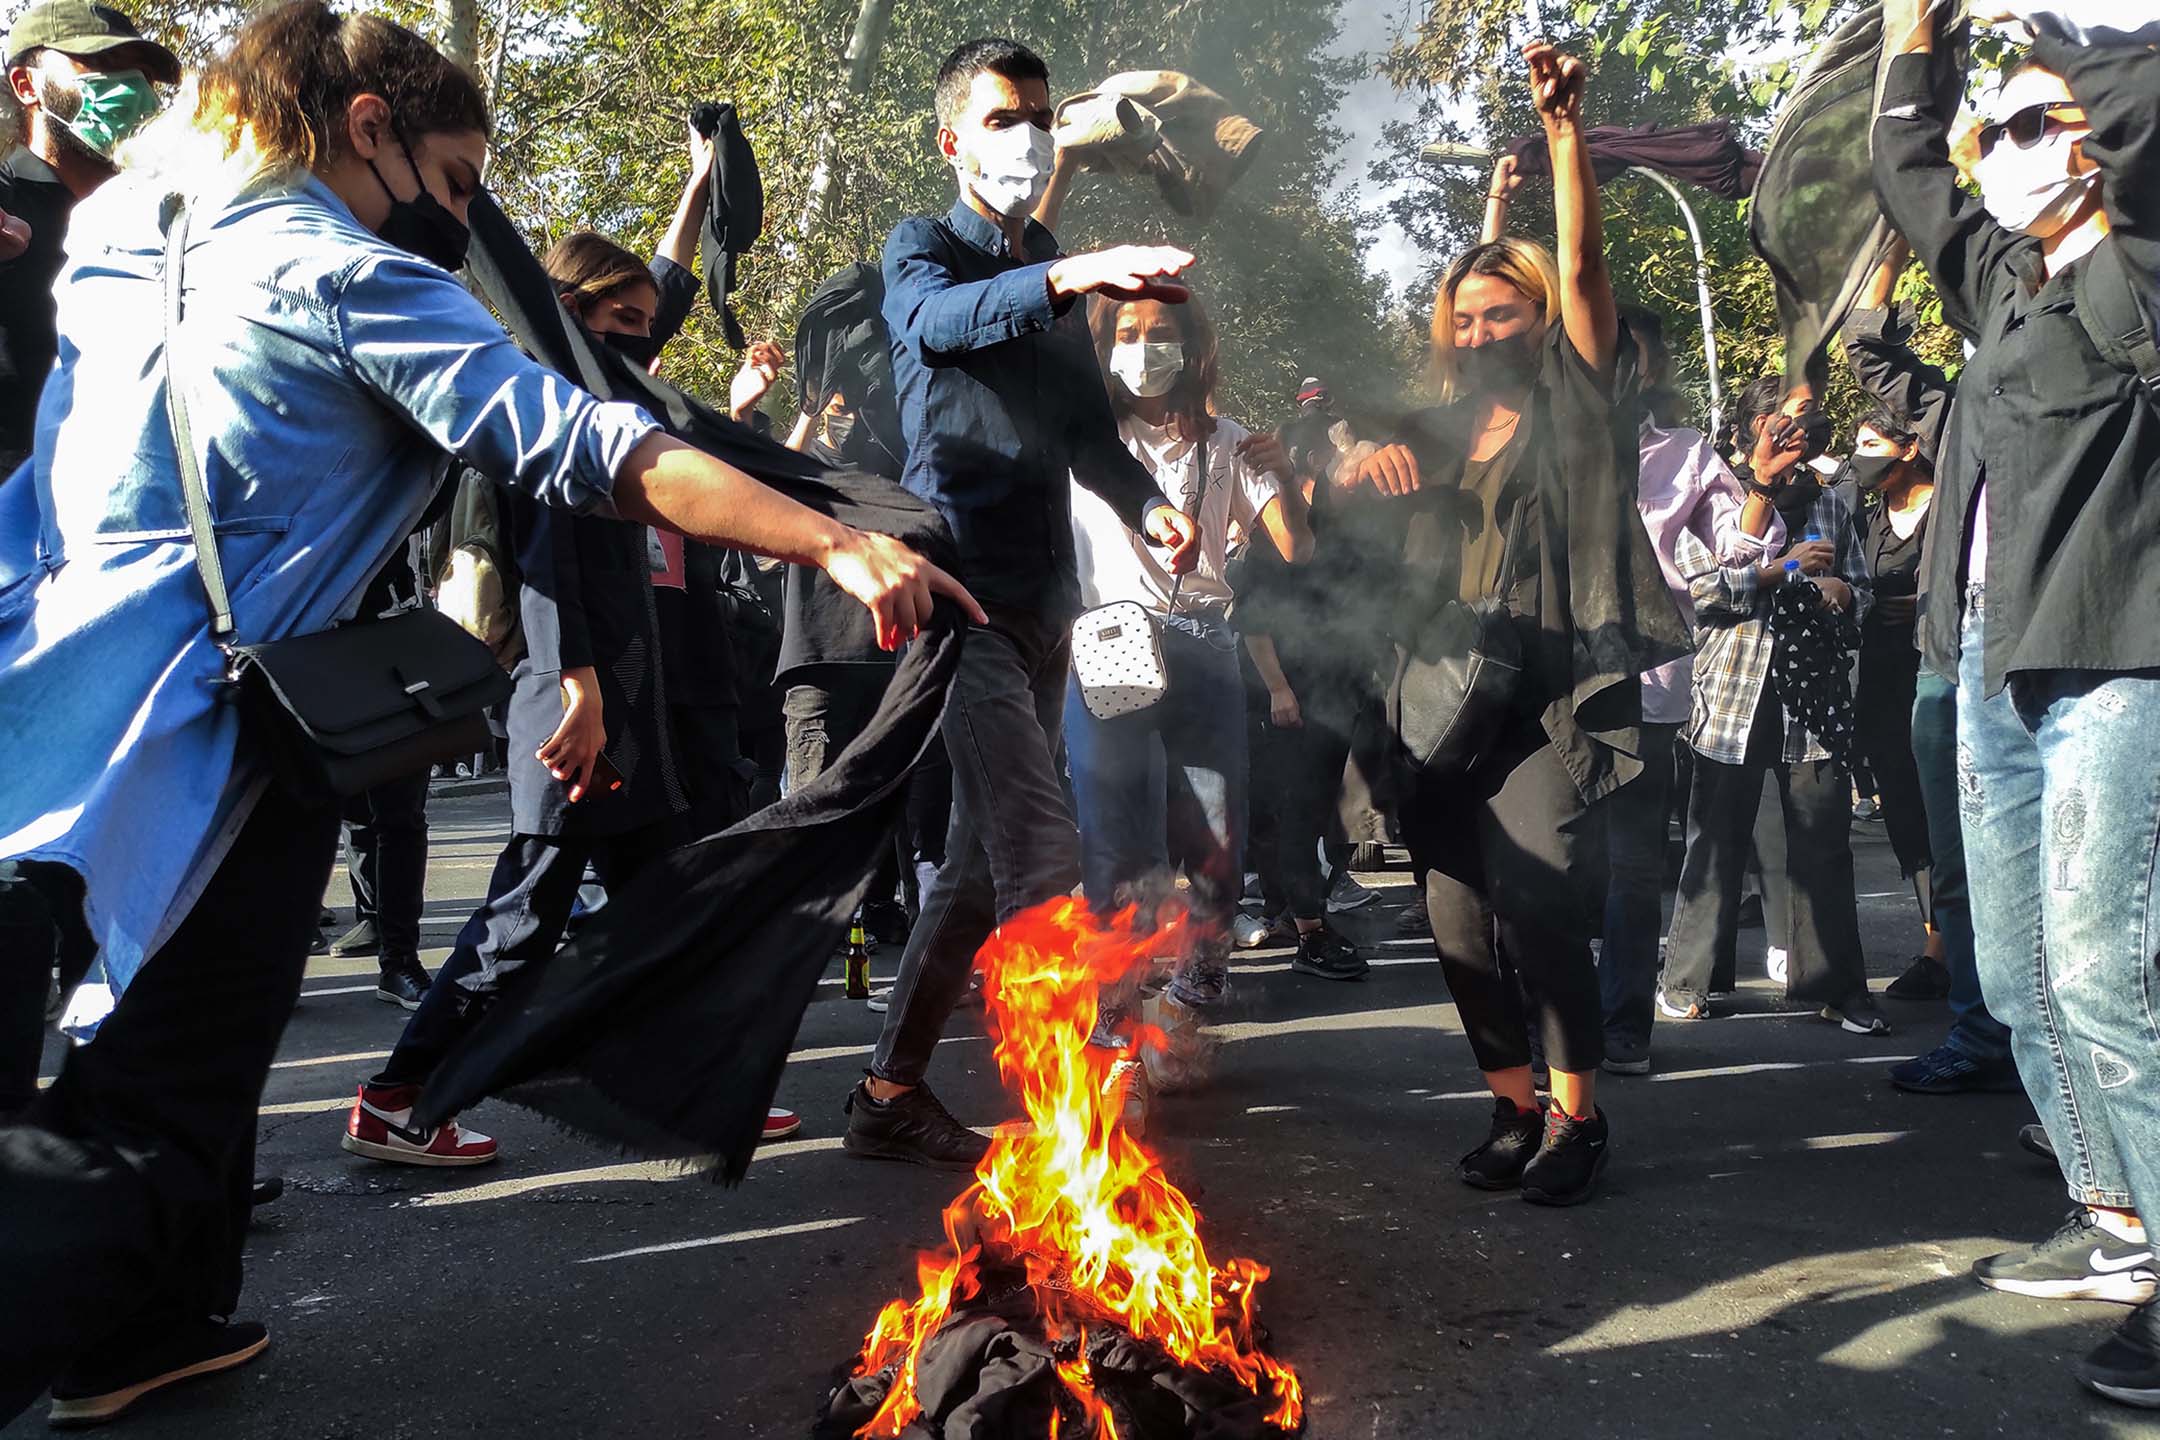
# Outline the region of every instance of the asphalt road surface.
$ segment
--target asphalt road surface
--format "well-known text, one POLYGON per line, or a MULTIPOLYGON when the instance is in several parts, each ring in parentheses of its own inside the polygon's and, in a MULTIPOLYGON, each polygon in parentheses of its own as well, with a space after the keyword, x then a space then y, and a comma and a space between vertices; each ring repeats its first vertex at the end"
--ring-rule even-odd
MULTIPOLYGON (((2160 1423, 2084 1395, 2068 1371, 2122 1311, 1993 1295, 1966 1278, 1973 1258, 2050 1231, 2067 1206, 2058 1176, 2014 1145, 2030 1110, 2020 1096, 1921 1098, 1894 1092, 1883 1071, 1941 1039, 1945 1010, 1887 1002, 1896 1032, 1866 1039, 1782 1009, 1760 971, 1760 931, 1743 931, 1739 1014, 1657 1031, 1654 1076, 1603 1081, 1616 1152, 1600 1199, 1574 1211, 1543 1210, 1464 1188, 1451 1164, 1482 1135, 1489 1109, 1428 942, 1394 940, 1393 910, 1410 892, 1401 872, 1367 877, 1385 896, 1345 922, 1380 957, 1368 982, 1340 985, 1293 975, 1279 950, 1244 961, 1216 1081, 1205 1093, 1157 1102, 1150 1139, 1202 1212, 1211 1253, 1251 1255, 1273 1267, 1261 1311, 1311 1398, 1309 1435, 1327 1440, 1422 1440, 1439 1436, 1632 1437, 2122 1436, 2160 1433, 2160 1423)), ((915 1251, 934 1242, 959 1176, 845 1157, 840 1106, 876 1035, 877 1018, 838 994, 811 1007, 779 1099, 804 1115, 801 1135, 765 1150, 738 1191, 589 1146, 514 1108, 489 1103, 466 1118, 504 1146, 494 1166, 449 1174, 369 1163, 338 1150, 345 1107, 397 1035, 404 1013, 373 999, 373 961, 316 960, 263 1100, 260 1167, 286 1177, 287 1194, 256 1221, 245 1313, 269 1324, 274 1346, 256 1366, 148 1401, 122 1424, 138 1440, 311 1440, 315 1437, 797 1437, 885 1298, 913 1292, 915 1251)), ((426 928, 432 967, 478 896, 506 831, 499 792, 438 798, 426 928)), ((1918 947, 1919 927, 1879 825, 1856 825, 1863 926, 1878 986, 1918 947)), ((961 1012, 931 1078, 961 1119, 984 1126, 1009 1117, 977 1012, 961 1012)), ((36 1410, 0 1436, 44 1434, 36 1410)), ((872 973, 888 979, 899 956, 884 949, 872 973)))

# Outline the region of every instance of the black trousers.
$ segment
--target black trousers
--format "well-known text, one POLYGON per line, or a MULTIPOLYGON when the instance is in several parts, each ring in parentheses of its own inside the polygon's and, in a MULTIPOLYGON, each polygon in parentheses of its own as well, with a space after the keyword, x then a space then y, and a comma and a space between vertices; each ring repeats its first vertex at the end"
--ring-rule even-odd
POLYGON ((414 776, 379 786, 347 801, 343 817, 346 863, 358 920, 375 922, 383 963, 417 957, 420 946, 428 849, 426 809, 430 778, 424 771, 414 776))
POLYGON ((1589 942, 1599 926, 1604 892, 1605 823, 1602 806, 1587 806, 1535 720, 1518 716, 1476 770, 1445 781, 1419 780, 1401 817, 1413 864, 1424 871, 1428 909, 1443 973, 1482 1072, 1492 1073, 1530 1064, 1529 1011, 1533 1008, 1549 1065, 1569 1073, 1595 1070, 1604 1059, 1601 988, 1589 942))
POLYGON ((1663 989, 1677 1002, 1703 999, 1716 969, 1733 967, 1743 875, 1767 772, 1778 789, 1782 858, 1771 844, 1760 845, 1767 896, 1783 873, 1785 903, 1765 908, 1768 944, 1788 951, 1788 997, 1835 1006, 1865 987, 1865 968, 1857 921, 1854 867, 1850 843, 1850 775, 1830 761, 1783 762, 1784 723, 1781 705, 1766 685, 1741 765, 1732 765, 1697 756, 1690 802, 1687 847, 1671 926, 1663 989))
POLYGON ((461 929, 454 949, 436 976, 374 1083, 423 1084, 450 1048, 477 1023, 509 975, 528 965, 544 964, 560 945, 588 862, 608 890, 617 891, 653 856, 683 841, 682 821, 677 819, 606 837, 514 835, 499 856, 486 897, 461 929))
POLYGON ((909 1087, 922 1082, 947 1020, 967 987, 976 953, 998 925, 1024 909, 1071 893, 1081 878, 1079 843, 1057 767, 1070 653, 1070 631, 1063 620, 996 608, 988 625, 970 629, 940 725, 952 766, 954 800, 945 856, 901 959, 887 1014, 870 1069, 875 1077, 909 1087))
POLYGON ((1301 725, 1293 728, 1266 727, 1258 757, 1253 795, 1271 795, 1274 814, 1273 845, 1253 849, 1269 904, 1279 903, 1299 920, 1324 919, 1329 878, 1320 862, 1320 844, 1337 836, 1344 773, 1352 750, 1352 732, 1366 688, 1347 678, 1314 674, 1289 677, 1299 702, 1301 725))
POLYGON ((259 804, 188 917, 135 977, 92 1042, 69 1052, 59 1077, 21 1124, 0 1127, 0 1352, 0 1425, 18 1413, 79 1353, 115 1334, 164 1317, 229 1315, 238 1304, 260 1098, 269 1066, 300 986, 337 838, 336 810, 304 808, 273 789, 259 804))
POLYGON ((35 1100, 45 1028, 45 1009, 55 965, 59 970, 64 991, 79 982, 94 958, 95 945, 81 916, 82 885, 74 870, 46 862, 0 861, 0 1122, 17 1116, 35 1100))
POLYGON ((1912 743, 1912 718, 1919 660, 1910 629, 1869 634, 1860 652, 1855 714, 1858 744, 1875 780, 1884 824, 1902 874, 1919 882, 1922 895, 1926 895, 1926 875, 1932 865, 1928 819, 1912 743))
POLYGON ((668 708, 671 747, 689 804, 686 835, 698 839, 723 831, 749 814, 754 768, 742 755, 738 707, 671 703, 668 708))

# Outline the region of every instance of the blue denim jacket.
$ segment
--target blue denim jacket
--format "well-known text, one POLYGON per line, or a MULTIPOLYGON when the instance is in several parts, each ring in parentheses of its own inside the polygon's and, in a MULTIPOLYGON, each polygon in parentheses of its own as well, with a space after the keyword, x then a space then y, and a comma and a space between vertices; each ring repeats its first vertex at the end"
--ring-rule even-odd
MULTIPOLYGON (((13 757, 0 797, 0 855, 65 862, 84 877, 87 918, 112 985, 122 987, 185 915, 266 783, 264 766, 238 751, 239 727, 196 572, 165 405, 162 185, 123 175, 76 209, 58 299, 59 361, 41 396, 33 457, 0 483, 0 753, 13 757)), ((583 511, 606 505, 618 466, 655 423, 637 406, 602 403, 521 354, 488 312, 445 272, 379 240, 312 177, 196 208, 183 269, 185 314, 175 356, 242 643, 314 632, 353 615, 367 581, 403 542, 426 504, 444 451, 546 503, 583 511)))
POLYGON ((1154 506, 1168 503, 1118 433, 1100 368, 1082 317, 1051 301, 1046 276, 1058 247, 1049 231, 1028 221, 1021 256, 1012 255, 1001 230, 962 202, 943 219, 903 219, 889 239, 883 255, 884 315, 890 332, 901 424, 909 450, 903 485, 938 508, 958 541, 964 579, 978 599, 1062 621, 1080 607, 1070 511, 1071 479, 1102 496, 1136 532, 1154 506))

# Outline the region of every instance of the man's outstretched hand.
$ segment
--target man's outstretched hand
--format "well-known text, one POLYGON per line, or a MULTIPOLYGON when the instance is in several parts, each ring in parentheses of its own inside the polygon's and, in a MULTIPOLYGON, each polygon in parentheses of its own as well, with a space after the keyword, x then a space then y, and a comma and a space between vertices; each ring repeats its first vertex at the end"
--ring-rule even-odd
POLYGON ((1121 246, 1055 260, 1048 272, 1048 283, 1053 299, 1063 300, 1095 292, 1119 301, 1157 300, 1166 303, 1182 303, 1190 297, 1188 289, 1173 279, 1195 262, 1192 253, 1170 246, 1121 246))

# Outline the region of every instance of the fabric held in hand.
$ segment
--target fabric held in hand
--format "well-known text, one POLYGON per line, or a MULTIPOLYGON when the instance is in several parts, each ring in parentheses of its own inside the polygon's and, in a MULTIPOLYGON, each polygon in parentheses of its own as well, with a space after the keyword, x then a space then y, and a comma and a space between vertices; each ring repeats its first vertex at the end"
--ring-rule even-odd
MULTIPOLYGON (((1585 133, 1594 172, 1601 186, 1631 168, 1645 168, 1704 189, 1729 201, 1746 198, 1754 189, 1763 165, 1763 153, 1741 146, 1729 121, 1718 120, 1690 126, 1593 127, 1585 133)), ((1525 178, 1542 178, 1551 175, 1550 153, 1544 136, 1516 138, 1504 147, 1516 158, 1519 174, 1525 178)))
MULTIPOLYGON (((1818 373, 1823 349, 1851 312, 1869 278, 1887 254, 1894 234, 1875 195, 1869 147, 1885 57, 1884 33, 1900 33, 1899 5, 1871 4, 1839 28, 1816 53, 1782 107, 1768 143, 1749 218, 1749 242, 1771 269, 1777 294, 1788 376, 1818 373)), ((1952 26, 1933 63, 1934 84, 1955 90, 1964 72, 1963 31, 1952 26)))
POLYGON ((737 283, 736 260, 755 246, 764 226, 764 195, 757 161, 732 104, 703 102, 690 111, 690 124, 715 147, 710 179, 707 221, 700 237, 700 256, 712 305, 721 315, 726 338, 738 350, 748 343, 728 299, 737 283))
MULTIPOLYGON (((746 1172, 801 1018, 900 817, 907 774, 933 742, 964 631, 957 608, 941 600, 933 624, 908 646, 878 709, 858 736, 819 777, 729 829, 655 858, 546 965, 530 967, 506 985, 495 1005, 435 1073, 420 1101, 421 1124, 433 1124, 489 1095, 499 1095, 622 1148, 658 1156, 716 1156, 718 1177, 732 1184, 746 1172)), ((797 500, 854 526, 896 535, 942 566, 953 564, 954 546, 936 512, 889 481, 833 471, 755 434, 590 342, 565 316, 543 271, 490 196, 472 203, 474 282, 527 350, 602 397, 635 401, 679 437, 797 500)))

